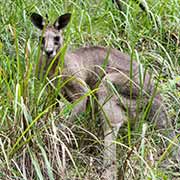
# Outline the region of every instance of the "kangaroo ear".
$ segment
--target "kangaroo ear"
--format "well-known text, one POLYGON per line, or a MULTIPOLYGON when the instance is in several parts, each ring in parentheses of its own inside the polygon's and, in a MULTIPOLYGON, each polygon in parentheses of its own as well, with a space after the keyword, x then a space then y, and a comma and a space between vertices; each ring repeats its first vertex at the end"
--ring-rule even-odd
POLYGON ((45 22, 42 16, 36 13, 32 13, 30 17, 31 21, 34 25, 35 26, 41 30, 42 30, 45 24, 45 22))
POLYGON ((66 14, 59 16, 55 22, 54 21, 54 25, 55 29, 59 30, 63 28, 69 23, 71 16, 71 14, 70 13, 66 13, 66 14))

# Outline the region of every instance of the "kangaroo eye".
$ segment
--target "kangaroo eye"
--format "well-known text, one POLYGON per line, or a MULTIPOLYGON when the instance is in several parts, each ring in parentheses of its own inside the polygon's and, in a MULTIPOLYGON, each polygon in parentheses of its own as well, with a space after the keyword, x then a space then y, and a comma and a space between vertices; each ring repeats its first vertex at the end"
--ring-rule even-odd
POLYGON ((55 36, 54 39, 55 42, 59 42, 60 38, 59 36, 55 36))

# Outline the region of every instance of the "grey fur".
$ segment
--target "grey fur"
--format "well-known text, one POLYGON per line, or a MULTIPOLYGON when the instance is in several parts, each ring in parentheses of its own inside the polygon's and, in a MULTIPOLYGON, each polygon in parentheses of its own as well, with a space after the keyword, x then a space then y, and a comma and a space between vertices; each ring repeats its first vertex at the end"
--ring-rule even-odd
MULTIPOLYGON (((136 110, 138 98, 140 106, 139 109, 141 110, 148 105, 149 99, 154 94, 154 98, 150 109, 148 119, 151 120, 158 113, 158 117, 154 118, 159 129, 165 129, 169 128, 169 138, 176 136, 172 128, 171 123, 167 116, 165 108, 162 102, 161 96, 158 92, 153 94, 156 88, 148 72, 143 80, 143 87, 140 82, 139 64, 133 60, 132 65, 132 78, 130 78, 130 68, 131 60, 129 56, 115 49, 97 46, 94 47, 83 47, 71 52, 67 52, 64 58, 64 67, 63 71, 64 79, 74 76, 75 79, 66 84, 64 90, 67 96, 74 102, 88 91, 89 88, 92 89, 98 86, 97 96, 98 98, 99 104, 103 110, 102 113, 102 119, 104 123, 104 143, 105 147, 104 154, 104 166, 107 167, 103 175, 104 178, 108 180, 117 180, 116 163, 116 144, 112 142, 115 141, 120 127, 127 121, 127 110, 128 112, 128 116, 135 120, 139 114, 136 110), (111 83, 116 87, 119 95, 112 92, 111 83), (132 84, 132 92, 131 94, 130 87, 131 82, 132 84)), ((46 71, 52 60, 62 47, 63 38, 60 30, 54 27, 54 25, 48 25, 46 28, 43 36, 45 40, 40 61, 40 69, 45 60, 45 65, 43 71, 46 71), (58 46, 54 44, 54 36, 59 36, 60 38, 58 46), (47 55, 47 51, 53 51, 52 56, 47 55)), ((71 119, 74 119, 78 114, 86 109, 87 98, 85 98, 79 102, 75 108, 73 109, 71 119)), ((55 73, 59 59, 61 62, 61 57, 58 56, 49 73, 49 77, 53 77, 55 73)), ((40 23, 32 21, 35 25, 40 23)), ((67 26, 67 18, 65 23, 67 26)))

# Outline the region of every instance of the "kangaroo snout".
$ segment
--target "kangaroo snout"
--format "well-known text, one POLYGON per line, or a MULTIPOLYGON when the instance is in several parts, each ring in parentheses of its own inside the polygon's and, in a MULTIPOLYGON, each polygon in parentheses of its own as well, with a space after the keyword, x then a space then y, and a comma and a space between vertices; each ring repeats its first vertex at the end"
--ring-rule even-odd
POLYGON ((52 56, 54 51, 52 50, 45 50, 46 55, 49 57, 51 57, 52 56))

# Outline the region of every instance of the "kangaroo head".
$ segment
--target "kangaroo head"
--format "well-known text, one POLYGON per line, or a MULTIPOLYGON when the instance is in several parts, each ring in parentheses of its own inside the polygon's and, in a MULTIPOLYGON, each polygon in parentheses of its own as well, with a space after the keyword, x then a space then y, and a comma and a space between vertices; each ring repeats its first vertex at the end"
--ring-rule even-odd
POLYGON ((40 15, 36 13, 32 13, 30 18, 31 18, 32 23, 39 29, 42 30, 44 29, 44 31, 42 39, 42 47, 43 54, 45 54, 48 58, 52 58, 56 55, 58 51, 61 47, 63 42, 62 31, 63 28, 69 23, 71 15, 70 13, 67 13, 58 17, 54 23, 55 24, 46 24, 46 20, 40 15))

